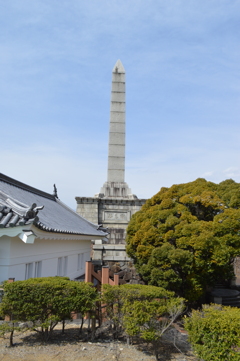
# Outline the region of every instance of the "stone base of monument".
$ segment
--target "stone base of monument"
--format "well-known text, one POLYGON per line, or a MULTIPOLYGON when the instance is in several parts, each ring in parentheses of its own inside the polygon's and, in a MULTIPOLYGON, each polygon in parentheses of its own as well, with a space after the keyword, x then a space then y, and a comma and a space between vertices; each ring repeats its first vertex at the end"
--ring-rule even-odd
POLYGON ((109 275, 113 280, 114 274, 119 275, 119 284, 127 284, 125 283, 134 284, 144 284, 136 270, 134 266, 133 262, 126 252, 125 244, 115 244, 103 243, 100 241, 95 241, 95 244, 92 245, 92 262, 94 265, 94 269, 96 273, 99 269, 100 271, 103 266, 109 266, 109 275))
POLYGON ((92 261, 96 263, 104 265, 107 262, 128 262, 132 260, 127 256, 126 249, 124 244, 94 244, 92 247, 92 261))
POLYGON ((132 199, 120 197, 113 198, 103 197, 76 197, 77 203, 77 213, 89 221, 95 224, 101 224, 103 228, 106 228, 108 233, 108 243, 115 244, 125 244, 126 232, 127 227, 130 220, 133 215, 134 214, 141 209, 142 205, 146 203, 146 199, 139 199, 136 197, 132 199))
POLYGON ((109 275, 113 280, 114 274, 120 275, 119 276, 119 284, 144 284, 140 276, 137 272, 134 266, 132 261, 124 261, 116 262, 110 261, 106 261, 101 265, 97 263, 99 262, 92 261, 93 265, 94 263, 94 269, 96 273, 99 270, 101 270, 102 266, 108 266, 109 268, 109 275))

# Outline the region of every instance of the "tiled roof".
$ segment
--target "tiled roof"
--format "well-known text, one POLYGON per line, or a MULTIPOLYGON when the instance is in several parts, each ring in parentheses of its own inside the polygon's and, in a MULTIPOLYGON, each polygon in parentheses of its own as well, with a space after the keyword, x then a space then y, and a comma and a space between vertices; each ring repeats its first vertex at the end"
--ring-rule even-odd
POLYGON ((0 173, 0 228, 20 226, 31 224, 33 223, 36 227, 45 231, 81 235, 88 235, 101 238, 107 234, 98 227, 80 216, 68 207, 57 198, 56 194, 52 195, 27 185, 4 175, 0 173))
POLYGON ((8 227, 12 227, 20 225, 21 226, 28 224, 39 222, 39 218, 37 216, 38 211, 44 207, 37 207, 36 204, 33 204, 32 207, 27 206, 12 199, 6 194, 0 190, 0 228, 8 227))

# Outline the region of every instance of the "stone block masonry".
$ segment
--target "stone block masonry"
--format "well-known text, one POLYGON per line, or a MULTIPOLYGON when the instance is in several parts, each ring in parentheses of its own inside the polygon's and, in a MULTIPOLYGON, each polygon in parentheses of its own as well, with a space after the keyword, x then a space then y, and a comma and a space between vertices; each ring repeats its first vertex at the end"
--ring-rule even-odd
POLYGON ((110 244, 125 244, 126 232, 127 227, 130 220, 133 214, 140 210, 142 206, 145 202, 145 199, 124 199, 120 197, 116 199, 117 198, 83 197, 76 197, 77 205, 77 213, 91 222, 97 224, 102 224, 104 228, 108 228, 109 235, 108 239, 110 244))

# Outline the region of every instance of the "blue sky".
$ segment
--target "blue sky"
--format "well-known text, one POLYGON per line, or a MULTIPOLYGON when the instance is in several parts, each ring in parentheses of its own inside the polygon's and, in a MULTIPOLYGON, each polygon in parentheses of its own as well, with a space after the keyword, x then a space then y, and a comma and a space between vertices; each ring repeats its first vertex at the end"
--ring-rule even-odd
POLYGON ((57 185, 59 198, 75 210, 75 196, 94 196, 107 179, 107 162, 111 77, 111 71, 117 59, 121 59, 126 71, 126 130, 126 180, 133 192, 140 198, 150 198, 163 186, 186 182, 202 177, 217 183, 229 177, 240 183, 240 121, 240 0, 167 0, 130 0, 126 1, 104 0, 23 0, 0 1, 0 94, 1 126, 1 172, 49 193, 53 192, 53 182, 57 185))

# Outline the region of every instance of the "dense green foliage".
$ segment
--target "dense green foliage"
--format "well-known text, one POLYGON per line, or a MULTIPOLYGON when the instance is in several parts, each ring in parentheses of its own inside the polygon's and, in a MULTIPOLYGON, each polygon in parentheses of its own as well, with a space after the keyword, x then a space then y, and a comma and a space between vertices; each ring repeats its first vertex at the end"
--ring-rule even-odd
POLYGON ((163 287, 174 292, 190 301, 196 301, 204 292, 207 285, 211 285, 220 280, 229 281, 233 276, 233 263, 234 257, 240 254, 240 209, 240 185, 232 180, 226 180, 218 185, 203 179, 198 179, 193 182, 173 186, 169 188, 162 188, 157 194, 147 201, 140 211, 133 215, 127 230, 127 254, 134 259, 136 267, 143 278, 148 284, 163 287))
POLYGON ((130 336, 139 336, 147 341, 157 341, 183 311, 184 307, 183 299, 179 298, 172 298, 168 299, 154 299, 150 301, 146 300, 134 300, 133 302, 126 300, 123 305, 123 325, 126 333, 130 336))
MULTIPOLYGON (((127 337, 139 336, 152 343, 156 342, 181 312, 183 308, 183 299, 173 297, 174 293, 159 287, 140 285, 127 285, 117 286, 103 285, 103 289, 101 298, 91 284, 74 282, 66 278, 52 277, 48 278, 41 278, 29 279, 25 281, 18 281, 11 283, 5 283, 3 300, 0 306, 0 313, 3 317, 8 315, 9 321, 4 323, 0 326, 0 334, 10 333, 10 345, 12 345, 14 330, 22 330, 29 328, 41 333, 43 340, 48 340, 51 335, 54 328, 59 321, 64 321, 72 318, 72 311, 81 313, 82 317, 87 313, 90 317, 95 317, 99 302, 102 303, 103 319, 108 318, 113 326, 113 335, 117 337, 124 332, 127 337), (23 322, 20 328, 18 322, 23 322)), ((92 329, 92 337, 96 336, 94 326, 92 329)))
POLYGON ((123 331, 129 339, 134 336, 140 337, 153 344, 157 357, 157 350, 156 343, 162 335, 171 325, 178 316, 182 313, 184 306, 183 299, 174 297, 173 293, 159 287, 142 285, 127 285, 117 286, 103 285, 103 301, 105 304, 105 316, 113 322, 116 336, 123 331))
POLYGON ((58 322, 67 319, 71 319, 73 312, 81 313, 82 317, 88 312, 95 308, 95 304, 98 297, 96 290, 91 284, 85 283, 80 283, 63 278, 55 277, 47 278, 34 278, 23 281, 18 281, 11 283, 5 283, 4 288, 4 296, 0 308, 0 314, 3 316, 7 315, 12 320, 24 322, 26 321, 31 322, 32 328, 38 331, 40 328, 44 338, 47 339, 58 322))
POLYGON ((126 284, 119 286, 111 286, 106 284, 102 286, 104 291, 103 294, 103 302, 110 303, 117 299, 122 302, 125 300, 129 300, 130 302, 134 300, 152 300, 157 298, 160 299, 165 299, 174 296, 174 293, 170 291, 166 291, 166 290, 160 287, 153 286, 149 286, 137 284, 126 284))
POLYGON ((127 302, 131 304, 136 301, 142 302, 145 301, 150 302, 156 299, 161 299, 165 300, 167 298, 173 297, 173 292, 169 292, 162 288, 153 286, 135 285, 130 285, 126 284, 126 285, 117 286, 103 285, 103 290, 102 301, 105 306, 104 309, 104 317, 107 318, 113 322, 115 333, 116 338, 122 332, 123 328, 123 307, 125 304, 127 302))
POLYGON ((193 311, 193 312, 190 318, 186 319, 185 326, 189 334, 189 339, 198 357, 206 361, 240 361, 240 330, 239 326, 240 322, 240 311, 238 308, 224 307, 217 305, 212 305, 210 306, 205 306, 202 311, 193 311))

